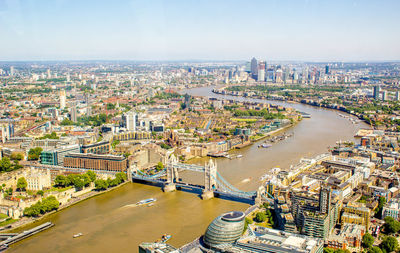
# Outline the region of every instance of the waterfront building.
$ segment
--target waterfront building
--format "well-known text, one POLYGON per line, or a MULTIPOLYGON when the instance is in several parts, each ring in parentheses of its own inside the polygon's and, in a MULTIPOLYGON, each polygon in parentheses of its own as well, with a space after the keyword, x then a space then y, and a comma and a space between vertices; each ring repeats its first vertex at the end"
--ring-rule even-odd
POLYGON ((73 168, 78 168, 92 170, 99 170, 119 172, 126 172, 128 167, 127 159, 123 156, 109 155, 87 154, 77 153, 72 153, 67 155, 64 159, 64 167, 73 168))
POLYGON ((77 144, 73 144, 75 145, 63 146, 59 148, 42 151, 42 152, 40 156, 40 161, 42 164, 49 165, 57 165, 62 166, 64 162, 64 158, 67 154, 72 153, 79 153, 81 149, 79 145, 77 144))
POLYGON ((179 253, 180 251, 174 247, 168 244, 164 243, 141 243, 139 246, 139 253, 179 253))
POLYGON ((240 238, 244 228, 244 220, 245 216, 243 212, 235 211, 226 213, 216 218, 212 222, 208 227, 204 236, 204 240, 205 244, 211 248, 216 247, 220 245, 227 244, 231 244, 240 238))

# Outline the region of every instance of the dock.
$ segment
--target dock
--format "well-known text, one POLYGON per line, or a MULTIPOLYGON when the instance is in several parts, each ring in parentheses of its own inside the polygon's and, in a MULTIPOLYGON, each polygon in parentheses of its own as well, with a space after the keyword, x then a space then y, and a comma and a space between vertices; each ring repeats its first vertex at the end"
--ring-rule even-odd
POLYGON ((44 223, 31 229, 21 232, 23 233, 16 234, 12 233, 6 234, 0 234, 0 235, 3 238, 8 235, 7 239, 3 241, 0 242, 0 248, 8 247, 8 246, 33 235, 54 226, 55 225, 51 222, 48 222, 44 223))

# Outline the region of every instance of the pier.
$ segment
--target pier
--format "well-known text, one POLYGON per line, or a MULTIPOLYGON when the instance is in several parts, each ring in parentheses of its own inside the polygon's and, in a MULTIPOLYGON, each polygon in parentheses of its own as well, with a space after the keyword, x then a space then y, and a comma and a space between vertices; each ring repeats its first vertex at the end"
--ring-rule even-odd
POLYGON ((42 224, 31 229, 30 229, 18 234, 16 233, 8 233, 0 234, 0 239, 6 239, 2 241, 0 243, 0 249, 4 249, 8 247, 10 245, 24 239, 29 237, 35 234, 45 230, 55 225, 51 222, 47 222, 42 224))

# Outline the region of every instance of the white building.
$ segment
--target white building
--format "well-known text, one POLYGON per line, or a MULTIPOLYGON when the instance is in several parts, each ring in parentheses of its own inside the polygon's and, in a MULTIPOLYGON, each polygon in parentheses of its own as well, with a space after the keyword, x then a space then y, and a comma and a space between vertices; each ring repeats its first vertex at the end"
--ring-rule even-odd
POLYGON ((66 95, 65 90, 61 90, 60 93, 60 107, 62 111, 66 106, 66 95))
POLYGON ((125 127, 127 130, 132 131, 136 131, 137 120, 137 116, 138 117, 136 113, 132 111, 131 111, 127 113, 122 115, 122 127, 125 127))
POLYGON ((389 216, 395 219, 396 220, 400 220, 400 198, 395 198, 393 199, 383 207, 382 215, 383 217, 381 218, 385 218, 387 216, 389 216))
POLYGON ((31 190, 36 191, 51 187, 51 179, 50 170, 45 170, 47 171, 32 169, 31 167, 31 169, 27 174, 25 178, 26 178, 27 184, 27 190, 31 190))

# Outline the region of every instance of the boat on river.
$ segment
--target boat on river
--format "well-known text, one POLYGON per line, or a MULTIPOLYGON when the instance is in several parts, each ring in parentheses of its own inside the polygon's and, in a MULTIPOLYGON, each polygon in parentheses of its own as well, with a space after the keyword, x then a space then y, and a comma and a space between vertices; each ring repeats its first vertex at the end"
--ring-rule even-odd
POLYGON ((73 238, 77 238, 81 236, 83 236, 83 234, 82 233, 78 233, 78 234, 73 235, 73 238))
POLYGON ((161 241, 164 243, 168 241, 172 236, 168 234, 164 234, 162 237, 161 241))
POLYGON ((264 148, 268 148, 272 146, 273 145, 269 144, 264 143, 258 146, 259 147, 264 148))
POLYGON ((136 206, 140 206, 142 205, 149 204, 156 201, 156 199, 154 198, 148 198, 150 199, 145 199, 140 201, 136 203, 136 206))

